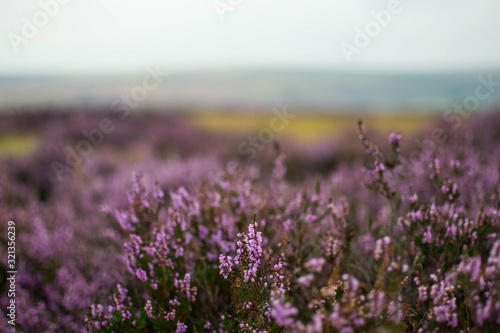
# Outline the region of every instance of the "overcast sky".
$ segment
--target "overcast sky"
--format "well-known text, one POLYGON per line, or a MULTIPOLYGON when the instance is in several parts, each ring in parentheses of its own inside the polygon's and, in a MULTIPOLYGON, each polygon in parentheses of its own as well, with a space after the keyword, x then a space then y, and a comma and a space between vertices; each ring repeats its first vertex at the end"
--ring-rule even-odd
POLYGON ((371 71, 456 71, 480 69, 500 69, 500 0, 425 0, 401 1, 401 13, 392 15, 389 24, 372 37, 368 46, 362 48, 347 61, 340 48, 343 43, 353 44, 357 28, 363 29, 374 20, 370 12, 388 10, 390 0, 241 0, 239 6, 237 0, 70 0, 55 11, 55 15, 45 22, 40 3, 50 3, 57 0, 1 0, 0 5, 0 74, 123 73, 143 71, 146 66, 155 65, 174 71, 206 69, 265 68, 308 68, 371 71), (23 35, 23 27, 38 22, 46 25, 30 36, 23 35), (219 15, 213 5, 236 4, 232 10, 219 15))

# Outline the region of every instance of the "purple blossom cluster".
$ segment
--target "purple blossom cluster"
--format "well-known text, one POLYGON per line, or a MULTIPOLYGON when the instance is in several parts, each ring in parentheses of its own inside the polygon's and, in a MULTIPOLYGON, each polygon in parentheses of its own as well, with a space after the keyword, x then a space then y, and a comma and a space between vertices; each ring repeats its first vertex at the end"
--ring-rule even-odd
POLYGON ((244 282, 255 282, 262 255, 262 232, 256 232, 257 224, 258 223, 254 222, 249 225, 248 230, 248 234, 239 233, 238 236, 241 240, 237 242, 238 249, 237 254, 235 258, 235 264, 239 265, 245 262, 247 266, 244 270, 244 282))
MULTIPOLYGON (((297 173, 297 165, 311 166, 305 159, 314 160, 314 148, 300 159, 294 150, 274 154, 273 166, 254 164, 225 168, 226 152, 212 152, 210 156, 175 156, 127 166, 107 157, 107 152, 85 162, 65 183, 47 175, 52 158, 60 158, 56 149, 43 148, 22 160, 1 160, 0 169, 0 216, 16 221, 18 237, 17 331, 24 332, 287 332, 500 332, 500 222, 499 131, 489 117, 466 128, 448 132, 442 144, 413 150, 398 133, 373 143, 361 122, 357 132, 366 153, 353 153, 353 158, 340 161, 325 173, 319 168, 297 173), (29 168, 37 162, 39 169, 29 168)), ((179 133, 179 144, 194 149, 183 134, 179 133)), ((8 301, 2 292, 0 303, 3 309, 8 301)), ((6 245, 5 232, 0 233, 0 243, 6 245)), ((8 327, 2 314, 0 327, 8 327)))

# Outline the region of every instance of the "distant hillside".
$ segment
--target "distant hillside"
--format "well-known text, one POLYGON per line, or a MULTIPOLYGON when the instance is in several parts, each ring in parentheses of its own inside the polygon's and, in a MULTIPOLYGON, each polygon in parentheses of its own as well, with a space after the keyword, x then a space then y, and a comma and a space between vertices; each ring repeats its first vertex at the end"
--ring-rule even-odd
MULTIPOLYGON (((257 70, 245 71, 174 73, 167 76, 159 87, 151 92, 138 107, 157 109, 219 109, 266 110, 274 107, 286 105, 290 108, 304 109, 320 111, 341 110, 377 111, 384 110, 443 110, 457 103, 463 103, 468 96, 473 96, 479 83, 478 77, 483 76, 486 80, 490 74, 495 82, 500 82, 500 73, 426 74, 389 75, 318 71, 286 71, 257 70)), ((34 107, 39 106, 63 108, 70 107, 109 107, 114 100, 124 94, 128 94, 134 86, 141 85, 144 73, 136 76, 108 77, 0 77, 0 108, 34 107)), ((489 97, 481 102, 480 108, 487 108, 500 105, 500 86, 489 97)))

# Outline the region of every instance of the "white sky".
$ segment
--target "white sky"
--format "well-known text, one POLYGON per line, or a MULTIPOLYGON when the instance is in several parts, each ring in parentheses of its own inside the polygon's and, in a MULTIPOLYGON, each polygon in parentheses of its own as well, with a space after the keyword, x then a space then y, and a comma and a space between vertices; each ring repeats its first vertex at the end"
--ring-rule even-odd
MULTIPOLYGON (((146 66, 157 65, 170 70, 224 69, 265 67, 306 68, 383 71, 445 71, 483 69, 500 69, 500 0, 401 0, 403 10, 401 14, 393 16, 391 23, 348 63, 339 49, 340 42, 352 43, 356 27, 363 28, 371 20, 370 11, 387 9, 390 0, 244 0, 232 11, 226 13, 222 22, 213 6, 213 0, 69 0, 47 24, 16 53, 9 40, 9 32, 20 35, 25 19, 32 21, 32 17, 41 10, 40 3, 48 3, 56 0, 0 0, 0 74, 114 73, 143 71, 146 66)), ((225 3, 236 0, 217 0, 225 3)))

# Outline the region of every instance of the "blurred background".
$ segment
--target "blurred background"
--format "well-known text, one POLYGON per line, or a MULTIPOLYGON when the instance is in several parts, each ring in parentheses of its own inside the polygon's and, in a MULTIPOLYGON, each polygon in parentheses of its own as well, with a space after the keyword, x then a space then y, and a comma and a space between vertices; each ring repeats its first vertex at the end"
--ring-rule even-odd
MULTIPOLYGON (((398 130, 405 134, 430 129, 438 122, 455 127, 469 120, 471 116, 498 109, 500 102, 500 44, 498 39, 500 3, 494 0, 466 1, 331 0, 301 1, 267 0, 187 0, 183 1, 131 0, 88 1, 66 0, 12 1, 0 2, 0 111, 3 121, 0 134, 0 154, 23 155, 35 149, 45 138, 41 135, 50 124, 55 128, 75 126, 74 144, 85 138, 80 132, 98 127, 103 114, 108 114, 114 128, 128 127, 122 131, 104 133, 103 146, 125 136, 130 140, 143 138, 154 124, 165 124, 165 129, 176 120, 193 130, 237 138, 231 149, 241 155, 245 147, 237 148, 239 143, 267 128, 279 109, 294 115, 282 130, 271 129, 273 139, 290 139, 300 145, 328 141, 345 131, 354 133, 357 118, 363 118, 369 127, 383 131, 398 130), (143 132, 130 132, 137 124, 134 117, 145 117, 152 121, 144 124, 143 132)), ((263 134, 259 143, 268 143, 269 132, 263 134)), ((163 145, 176 145, 167 138, 163 145)))
MULTIPOLYGON (((336 248, 357 239, 348 230, 372 230, 377 239, 406 206, 406 194, 419 193, 420 211, 441 190, 445 199, 456 179, 460 193, 456 216, 488 217, 486 208, 496 206, 500 132, 500 1, 494 0, 130 0, 0 0, 0 258, 7 258, 7 220, 15 221, 18 271, 16 282, 17 330, 25 332, 84 332, 91 304, 107 301, 119 282, 131 290, 134 302, 145 295, 137 277, 127 273, 123 243, 130 240, 129 231, 119 226, 140 207, 126 193, 133 186, 131 176, 138 170, 148 188, 156 181, 165 194, 166 208, 158 217, 160 224, 172 217, 171 206, 200 203, 203 218, 194 217, 193 232, 208 247, 186 246, 185 267, 200 265, 191 281, 206 273, 197 295, 217 284, 216 254, 229 251, 236 235, 253 213, 269 222, 267 228, 299 226, 299 248, 306 248, 304 258, 323 252, 309 251, 313 244, 336 248), (403 199, 401 209, 394 210, 383 197, 375 198, 366 187, 375 185, 372 157, 367 154, 356 133, 359 118, 365 122, 368 137, 389 155, 401 150, 401 165, 385 164, 403 199), (328 196, 340 214, 341 231, 326 230, 325 242, 315 237, 303 243, 302 221, 321 221, 328 196), (443 188, 428 177, 427 166, 436 167, 435 155, 442 161, 443 188), (178 186, 183 186, 197 201, 188 200, 178 186)), ((230 300, 218 301, 219 285, 201 298, 216 321, 230 300)), ((0 265, 0 309, 8 309, 7 272, 6 261, 0 265)), ((489 229, 482 230, 472 252, 486 254, 486 238, 491 241, 489 229)), ((366 260, 359 266, 349 264, 348 273, 362 266, 367 278, 379 271, 366 260)), ((0 332, 7 326, 4 315, 0 314, 0 332)), ((487 305, 479 311, 486 318, 487 305)), ((322 232, 315 226, 311 236, 322 232)), ((144 230, 156 225, 147 221, 144 230)), ((171 248, 177 251, 180 237, 171 248)))

